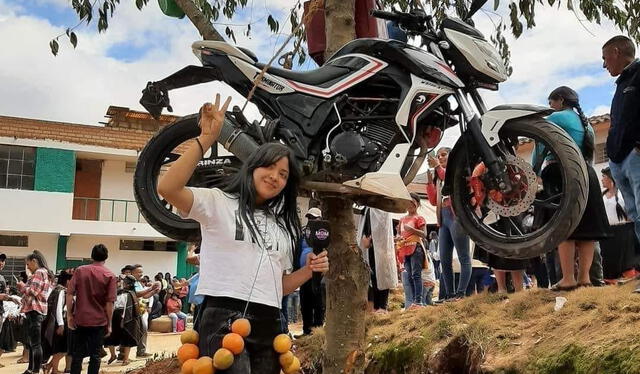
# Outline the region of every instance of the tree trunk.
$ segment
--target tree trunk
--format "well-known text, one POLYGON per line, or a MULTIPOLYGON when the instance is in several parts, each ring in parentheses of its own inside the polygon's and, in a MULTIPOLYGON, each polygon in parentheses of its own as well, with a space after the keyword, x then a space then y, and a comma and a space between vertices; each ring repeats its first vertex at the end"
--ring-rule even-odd
POLYGON ((225 41, 225 40, 215 29, 212 24, 197 7, 193 0, 175 0, 176 4, 181 8, 200 33, 204 40, 225 41))
POLYGON ((324 6, 325 16, 325 34, 326 38, 325 61, 338 50, 348 42, 354 40, 356 36, 354 15, 355 11, 355 0, 325 0, 324 6))
POLYGON ((326 296, 325 353, 323 365, 323 374, 364 374, 365 330, 365 314, 367 307, 367 295, 370 272, 356 243, 353 215, 353 201, 347 198, 339 197, 324 197, 322 201, 323 207, 323 216, 327 217, 330 221, 331 244, 329 249, 330 271, 325 275, 326 283, 326 296))

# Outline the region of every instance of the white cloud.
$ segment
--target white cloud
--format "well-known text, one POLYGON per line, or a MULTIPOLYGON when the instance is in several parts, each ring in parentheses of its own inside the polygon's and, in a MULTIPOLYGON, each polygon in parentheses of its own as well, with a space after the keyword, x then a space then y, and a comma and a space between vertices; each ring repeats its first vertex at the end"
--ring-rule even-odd
MULTIPOLYGON (((136 9, 133 2, 121 2, 107 32, 97 35, 94 25, 76 30, 79 42, 75 51, 63 36, 60 40, 60 54, 56 57, 52 56, 47 45, 51 38, 64 32, 64 28, 52 26, 48 21, 26 14, 20 6, 0 0, 0 34, 5 35, 20 35, 20 38, 5 38, 0 56, 0 81, 4 83, 0 96, 0 114, 4 115, 90 124, 96 124, 103 119, 109 105, 125 106, 137 110, 144 110, 138 103, 142 90, 148 81, 158 80, 188 65, 200 63, 191 52, 191 42, 200 39, 197 31, 187 19, 179 20, 164 16, 153 1, 141 11, 136 9), (146 50, 146 55, 132 62, 124 62, 107 56, 109 49, 124 43, 146 50)), ((209 100, 218 92, 233 97, 233 104, 243 106, 244 98, 220 81, 171 91, 170 95, 175 114, 187 114, 195 112, 204 101, 209 100)), ((267 32, 265 23, 264 27, 254 26, 251 38, 244 37, 238 28, 236 37, 239 44, 259 53, 270 50, 275 39, 267 32)), ((37 0, 55 6, 69 6, 68 0, 37 0)), ((251 104, 246 115, 250 118, 259 118, 257 108, 251 104)))
MULTIPOLYGON (((511 63, 515 71, 507 82, 502 84, 500 93, 487 95, 487 101, 491 104, 513 103, 517 102, 545 104, 548 93, 554 88, 561 85, 567 85, 577 90, 589 87, 596 87, 613 82, 601 65, 601 45, 618 31, 609 21, 603 21, 601 25, 587 23, 583 26, 574 13, 562 8, 543 6, 538 5, 536 12, 536 27, 532 30, 525 30, 520 38, 516 39, 511 35, 507 38, 511 49, 511 63)), ((493 28, 493 24, 485 17, 479 15, 475 17, 480 28, 487 33, 493 28)))
POLYGON ((590 116, 594 116, 606 114, 609 114, 610 112, 611 107, 608 105, 601 105, 593 109, 593 111, 588 115, 590 116))

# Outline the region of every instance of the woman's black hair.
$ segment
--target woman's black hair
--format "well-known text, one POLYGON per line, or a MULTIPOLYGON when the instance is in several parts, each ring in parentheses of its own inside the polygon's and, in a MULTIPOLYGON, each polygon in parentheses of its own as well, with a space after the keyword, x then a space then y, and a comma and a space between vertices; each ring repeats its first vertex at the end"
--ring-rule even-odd
POLYGON ((419 195, 413 192, 409 194, 410 195, 413 201, 419 203, 416 205, 420 206, 420 204, 421 200, 419 195))
POLYGON ((72 275, 63 270, 63 271, 60 272, 57 277, 57 283, 62 286, 65 287, 67 287, 68 282, 72 277, 72 275))
POLYGON ((589 130, 589 122, 582 109, 579 102, 579 96, 574 90, 566 86, 560 86, 552 91, 549 95, 548 99, 553 100, 558 100, 562 99, 564 105, 576 110, 584 129, 583 154, 586 161, 591 162, 593 158, 595 146, 593 134, 589 130))
MULTIPOLYGON (((626 221, 628 220, 628 216, 625 210, 620 204, 619 201, 618 193, 617 189, 615 195, 614 193, 616 204, 616 212, 617 216, 620 221, 626 221)), ((601 170, 602 174, 606 176, 611 180, 614 185, 615 187, 616 185, 615 179, 612 176, 612 174, 609 167, 607 167, 601 170)), ((604 190, 602 194, 603 196, 609 192, 608 188, 604 190)))
POLYGON ((274 164, 284 157, 288 158, 289 170, 287 182, 283 190, 275 197, 265 202, 262 208, 266 213, 274 216, 279 225, 287 231, 291 240, 292 248, 296 248, 300 239, 301 226, 297 211, 297 204, 298 188, 300 181, 300 174, 295 157, 288 147, 279 143, 267 143, 260 146, 243 164, 241 168, 228 182, 222 189, 224 192, 236 195, 239 201, 239 211, 241 219, 248 228, 253 241, 260 243, 264 238, 258 238, 257 224, 254 219, 254 215, 256 208, 256 192, 253 177, 254 170, 261 167, 267 167, 274 164))
POLYGON ((35 250, 25 258, 28 261, 36 260, 37 263, 39 268, 44 268, 47 272, 50 281, 54 280, 54 274, 50 269, 47 264, 45 257, 40 251, 36 250, 35 250))

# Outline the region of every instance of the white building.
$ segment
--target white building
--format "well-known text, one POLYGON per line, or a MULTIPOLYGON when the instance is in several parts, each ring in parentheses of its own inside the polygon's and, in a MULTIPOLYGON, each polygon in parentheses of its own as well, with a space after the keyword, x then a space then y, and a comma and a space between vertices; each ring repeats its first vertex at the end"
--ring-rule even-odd
POLYGON ((152 276, 158 272, 187 277, 193 269, 184 263, 187 243, 172 241, 152 228, 139 213, 133 194, 133 174, 138 155, 150 137, 162 126, 174 120, 174 116, 162 116, 161 121, 155 121, 146 113, 130 111, 126 108, 110 107, 107 113, 109 120, 105 126, 93 126, 0 116, 0 199, 2 210, 0 217, 0 251, 8 256, 7 266, 3 273, 8 280, 24 269, 24 257, 36 248, 44 253, 51 268, 60 269, 71 267, 90 261, 90 251, 95 244, 102 243, 109 249, 108 267, 117 274, 125 264, 144 264, 145 273, 152 276))

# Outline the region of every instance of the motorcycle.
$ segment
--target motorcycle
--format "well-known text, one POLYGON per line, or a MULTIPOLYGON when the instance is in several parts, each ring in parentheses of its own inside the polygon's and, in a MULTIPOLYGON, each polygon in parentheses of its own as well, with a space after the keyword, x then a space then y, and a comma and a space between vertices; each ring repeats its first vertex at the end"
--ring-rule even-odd
MULTIPOLYGON (((450 153, 442 194, 450 196, 457 219, 473 241, 497 255, 509 258, 531 258, 546 252, 565 240, 578 224, 587 201, 587 169, 579 149, 565 131, 543 119, 552 112, 550 108, 532 105, 501 105, 488 111, 479 93, 480 88, 494 90, 509 77, 497 51, 473 25, 471 17, 487 0, 473 1, 465 20, 445 18, 437 29, 431 16, 416 8, 408 12, 373 10, 372 16, 394 22, 409 35, 422 39, 422 49, 400 41, 369 38, 353 40, 345 45, 317 69, 303 72, 265 67, 250 50, 219 41, 196 41, 191 47, 203 66, 188 66, 164 79, 147 84, 140 102, 156 119, 165 107, 170 111, 169 90, 217 80, 223 81, 245 97, 253 90, 252 101, 264 117, 262 123, 248 121, 237 106, 228 112, 218 142, 234 156, 220 156, 213 146, 198 165, 188 186, 215 187, 261 144, 273 141, 288 145, 302 166, 305 190, 351 194, 361 204, 393 211, 403 211, 410 197, 406 187, 414 178, 429 150, 435 148, 447 128, 459 126, 461 135, 450 153), (520 154, 534 143, 545 148, 545 162, 557 162, 562 170, 562 188, 553 195, 541 195, 535 167, 520 154), (532 218, 541 214, 547 218, 542 223, 532 218), (484 173, 476 173, 480 165, 484 173)), ((196 241, 200 234, 198 222, 180 218, 171 206, 158 195, 156 188, 161 171, 178 158, 182 145, 199 135, 198 116, 194 114, 181 118, 160 130, 141 152, 135 173, 134 190, 142 215, 158 231, 176 240, 196 241)))

